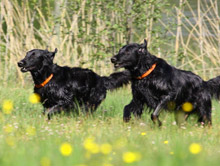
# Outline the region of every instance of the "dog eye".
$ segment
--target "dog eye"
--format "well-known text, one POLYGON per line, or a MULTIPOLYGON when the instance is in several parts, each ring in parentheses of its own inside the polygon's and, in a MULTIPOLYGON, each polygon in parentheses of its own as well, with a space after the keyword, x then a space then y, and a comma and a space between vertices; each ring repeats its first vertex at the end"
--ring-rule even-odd
POLYGON ((30 54, 34 56, 35 54, 35 52, 32 52, 34 53, 30 54))

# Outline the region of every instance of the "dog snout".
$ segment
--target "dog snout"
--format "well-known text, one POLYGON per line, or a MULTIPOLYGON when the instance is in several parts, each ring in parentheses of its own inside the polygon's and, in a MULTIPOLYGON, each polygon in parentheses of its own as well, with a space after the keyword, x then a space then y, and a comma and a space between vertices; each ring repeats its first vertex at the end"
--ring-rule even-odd
POLYGON ((22 60, 17 63, 19 67, 23 67, 25 64, 26 63, 22 60))
POLYGON ((112 63, 114 63, 118 60, 117 59, 116 57, 112 57, 111 60, 112 63))

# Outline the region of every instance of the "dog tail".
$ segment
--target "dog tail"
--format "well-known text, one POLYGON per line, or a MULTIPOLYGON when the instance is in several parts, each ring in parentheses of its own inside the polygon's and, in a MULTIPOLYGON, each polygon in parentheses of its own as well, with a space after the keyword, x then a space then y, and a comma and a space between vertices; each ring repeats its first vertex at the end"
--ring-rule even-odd
POLYGON ((127 70, 123 70, 125 71, 113 73, 109 76, 107 77, 105 76, 101 78, 104 80, 104 86, 105 86, 107 90, 111 90, 124 86, 122 85, 127 85, 131 79, 131 75, 129 71, 127 70))
POLYGON ((218 76, 214 78, 207 81, 208 87, 212 97, 218 99, 220 99, 220 76, 218 76))

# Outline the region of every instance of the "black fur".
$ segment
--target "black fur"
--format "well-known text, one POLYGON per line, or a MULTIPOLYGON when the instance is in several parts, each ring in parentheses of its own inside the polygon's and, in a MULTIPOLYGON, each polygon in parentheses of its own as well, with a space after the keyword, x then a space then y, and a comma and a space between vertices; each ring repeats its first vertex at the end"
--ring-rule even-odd
POLYGON ((126 45, 120 49, 118 54, 112 57, 111 61, 112 61, 117 69, 123 67, 130 71, 133 78, 132 81, 132 90, 133 98, 131 102, 124 109, 124 115, 123 117, 125 121, 129 121, 132 113, 137 116, 141 116, 144 104, 146 104, 153 112, 151 115, 151 117, 154 122, 158 121, 159 125, 162 125, 158 118, 161 109, 168 109, 167 104, 171 102, 175 103, 174 111, 181 110, 183 103, 188 102, 192 103, 193 107, 193 111, 189 113, 197 113, 199 117, 199 122, 207 123, 211 125, 211 98, 214 97, 219 98, 220 94, 220 77, 217 77, 208 81, 204 81, 197 75, 189 71, 180 70, 170 65, 164 60, 155 56, 150 54, 147 49, 147 40, 142 44, 137 44, 135 43, 126 45), (146 77, 140 80, 136 78, 141 76, 155 64, 156 62, 156 68, 146 77))
POLYGON ((91 70, 76 67, 72 68, 66 66, 62 67, 52 62, 57 51, 57 48, 54 52, 50 52, 46 50, 35 49, 30 51, 26 54, 25 58, 18 62, 18 66, 20 67, 22 72, 30 71, 35 84, 40 84, 46 80, 52 73, 53 75, 52 79, 44 87, 38 88, 34 87, 34 92, 40 95, 42 103, 45 109, 43 110, 48 112, 48 119, 50 119, 51 115, 55 113, 59 113, 61 110, 70 111, 78 108, 78 106, 84 109, 88 112, 89 110, 94 111, 105 98, 107 90, 114 89, 128 83, 130 79, 130 71, 125 71, 111 74, 109 77, 101 77, 91 70))

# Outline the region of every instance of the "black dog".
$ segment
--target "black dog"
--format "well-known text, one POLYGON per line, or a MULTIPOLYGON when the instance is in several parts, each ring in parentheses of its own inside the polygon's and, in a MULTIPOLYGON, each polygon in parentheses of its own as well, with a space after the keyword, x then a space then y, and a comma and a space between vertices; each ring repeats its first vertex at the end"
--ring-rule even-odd
POLYGON ((184 103, 187 102, 191 103, 192 109, 191 113, 197 113, 199 117, 199 122, 204 123, 211 125, 211 98, 214 97, 219 98, 220 94, 220 77, 217 77, 208 81, 204 81, 197 75, 189 71, 179 70, 174 67, 169 65, 166 61, 162 59, 150 54, 147 49, 147 41, 145 40, 144 44, 129 44, 125 46, 120 49, 118 54, 112 57, 111 60, 115 67, 119 68, 123 67, 131 72, 132 77, 132 90, 133 98, 131 102, 124 109, 124 116, 123 114, 124 121, 129 121, 131 116, 131 112, 137 116, 141 116, 144 103, 154 112, 151 114, 151 118, 155 123, 157 120, 160 126, 162 124, 158 118, 161 109, 168 109, 167 105, 171 102, 175 104, 174 110, 180 110, 184 103))
POLYGON ((54 57, 57 51, 56 48, 54 52, 50 52, 46 50, 35 49, 30 51, 26 54, 25 58, 18 62, 18 66, 20 67, 22 72, 30 71, 35 84, 34 91, 37 95, 38 93, 41 98, 41 102, 44 107, 44 113, 46 109, 48 113, 48 119, 50 119, 52 114, 59 113, 62 109, 68 112, 75 109, 79 106, 88 112, 89 110, 94 111, 105 98, 107 90, 114 89, 128 83, 130 79, 130 71, 125 71, 111 74, 109 77, 102 77, 98 75, 92 71, 88 69, 64 67, 59 66, 53 63, 54 57))

